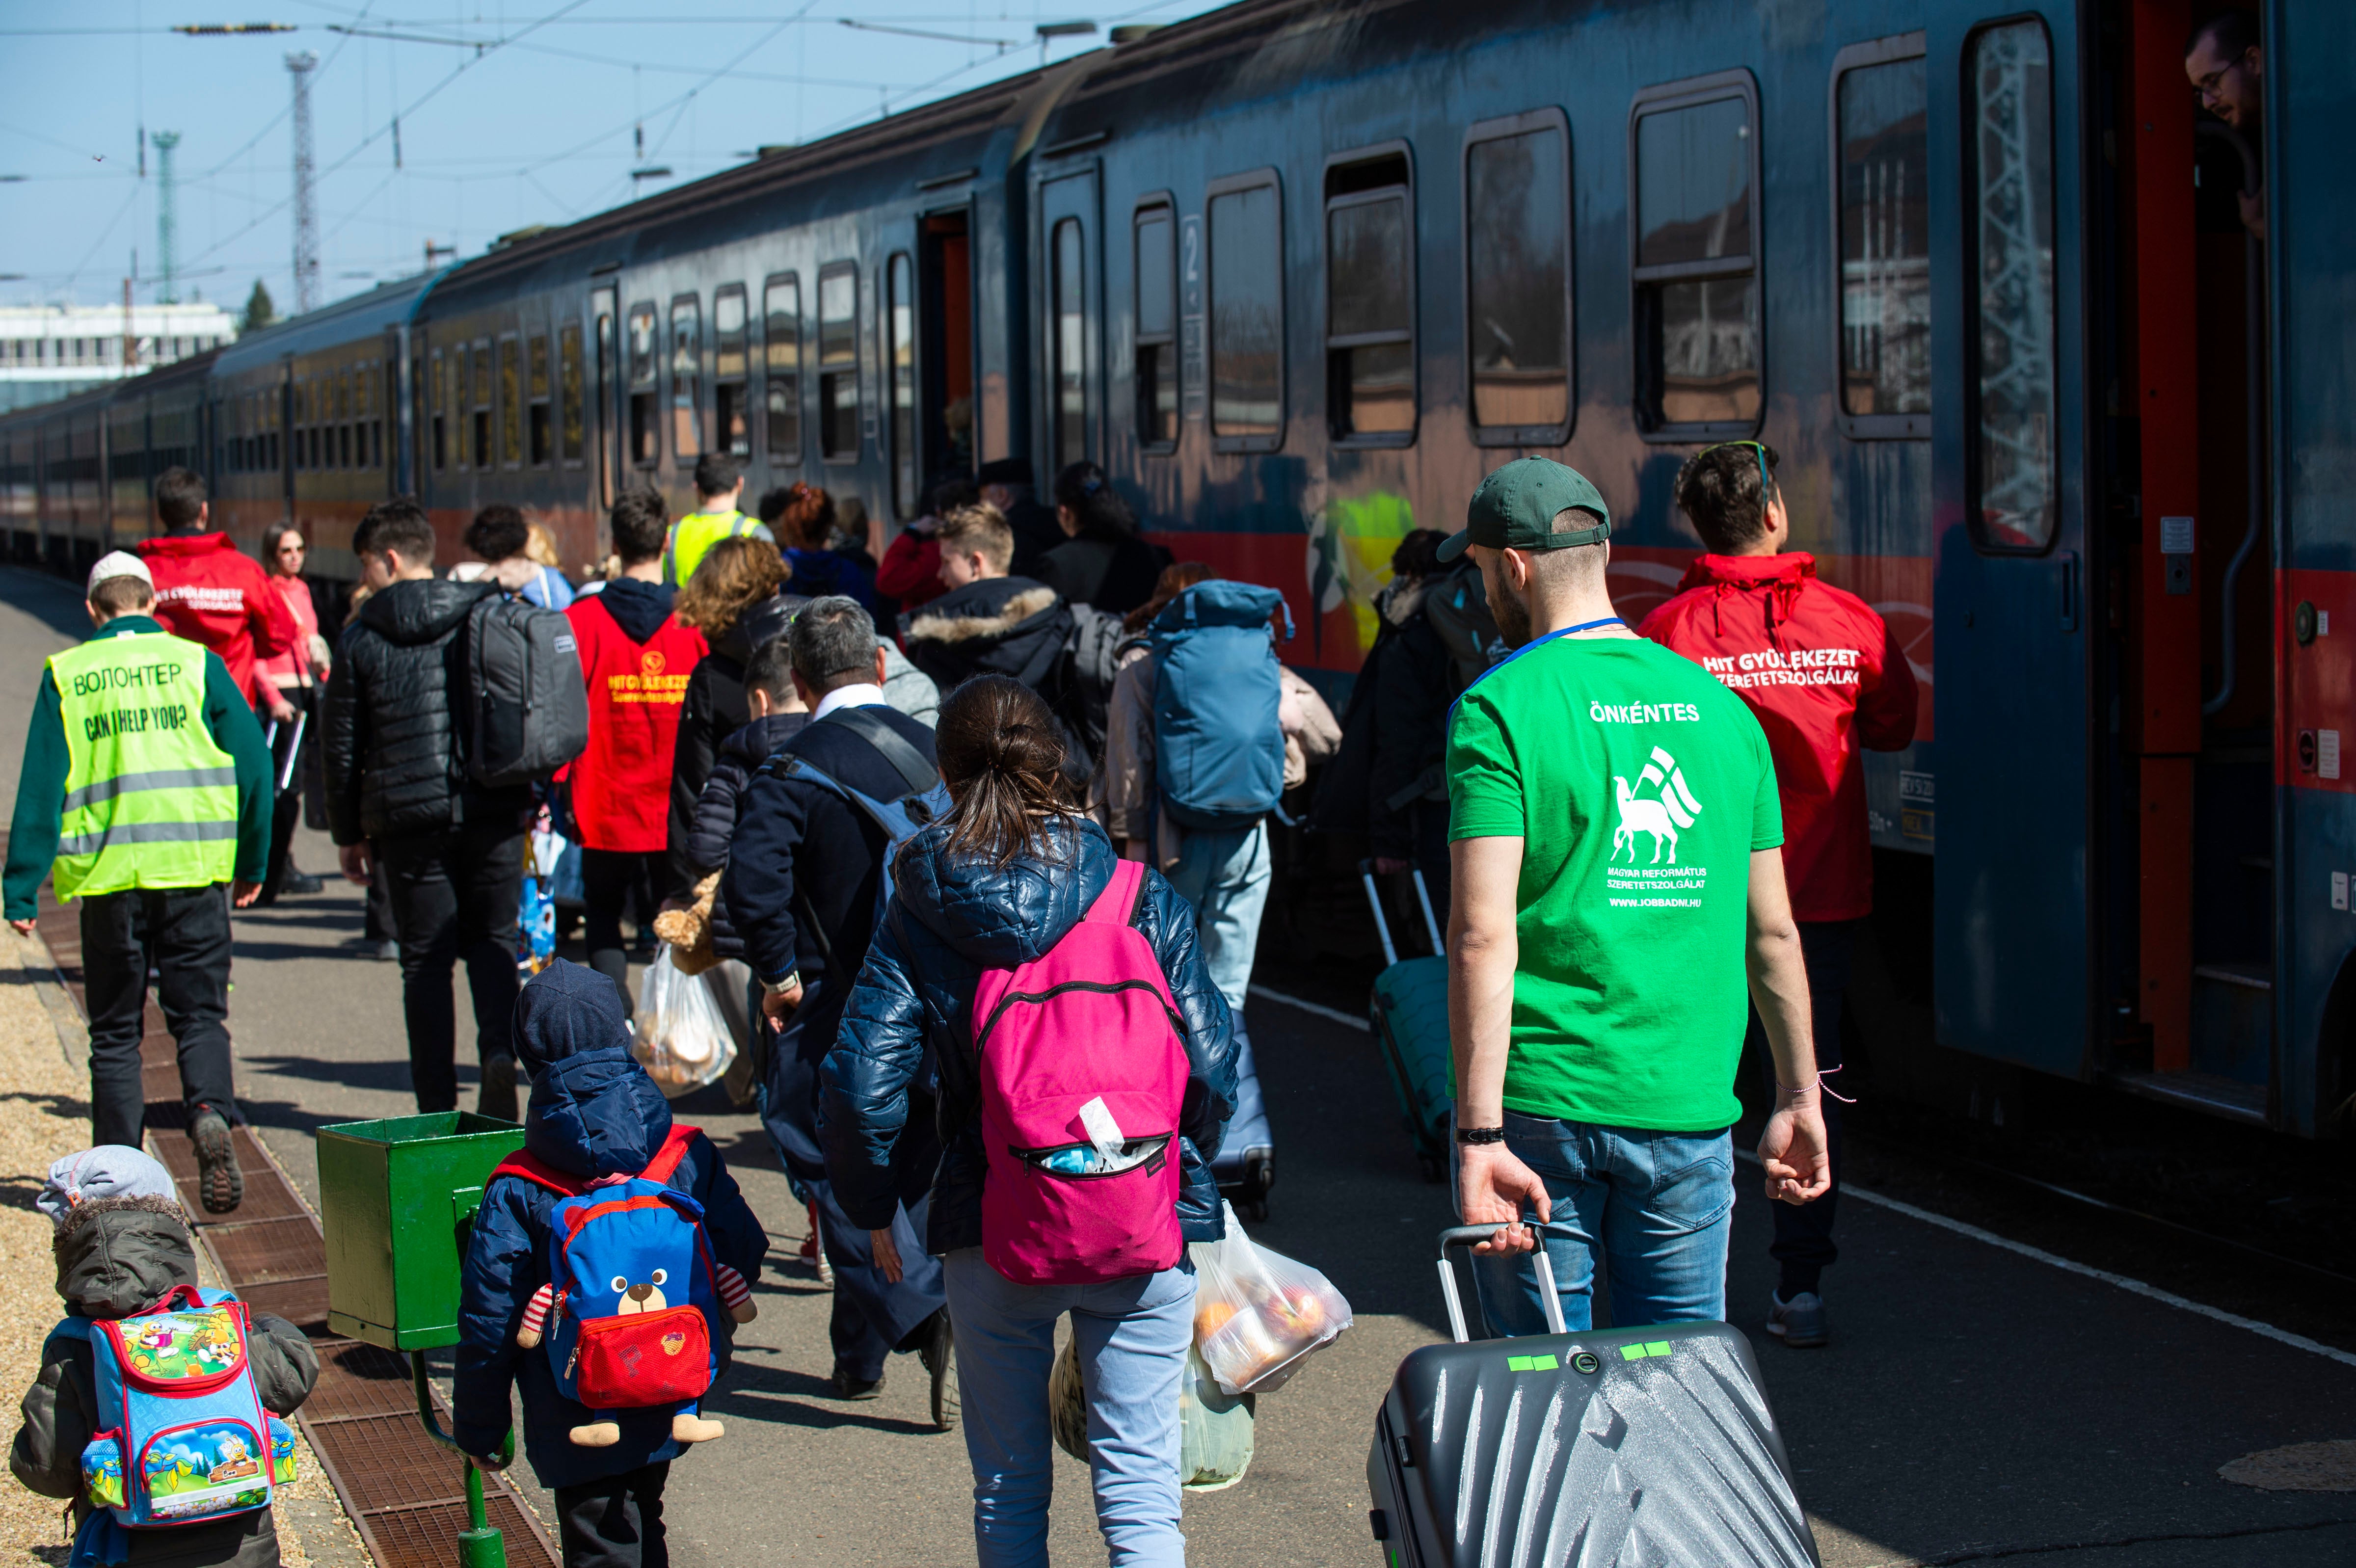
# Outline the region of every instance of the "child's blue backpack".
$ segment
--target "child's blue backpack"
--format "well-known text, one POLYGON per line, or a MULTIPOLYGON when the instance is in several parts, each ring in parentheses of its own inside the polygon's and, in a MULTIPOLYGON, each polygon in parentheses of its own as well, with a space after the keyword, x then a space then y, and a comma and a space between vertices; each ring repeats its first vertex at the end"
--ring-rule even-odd
POLYGON ((1158 794, 1161 805, 1181 827, 1198 830, 1247 829, 1276 807, 1282 794, 1285 753, 1279 711, 1282 684, 1270 637, 1270 619, 1282 610, 1287 638, 1292 634, 1289 607, 1275 589, 1214 578, 1189 589, 1164 607, 1151 624, 1151 645, 1156 663, 1152 709, 1158 794))
POLYGON ((263 1407, 249 1360, 250 1307, 227 1292, 181 1285, 149 1311, 115 1320, 69 1318, 51 1336, 83 1339, 92 1347, 96 1409, 113 1420, 86 1445, 81 1456, 85 1496, 121 1526, 137 1528, 207 1521, 270 1506, 274 1486, 295 1478, 292 1429, 263 1407))
POLYGON ((543 1337, 561 1395, 600 1412, 691 1404, 709 1390, 718 1371, 715 1346, 724 1333, 716 1271, 701 1205, 690 1195, 665 1185, 698 1131, 675 1124, 661 1152, 639 1177, 593 1187, 522 1152, 508 1157, 493 1174, 520 1176, 565 1195, 552 1211, 548 1263, 554 1296, 543 1337))

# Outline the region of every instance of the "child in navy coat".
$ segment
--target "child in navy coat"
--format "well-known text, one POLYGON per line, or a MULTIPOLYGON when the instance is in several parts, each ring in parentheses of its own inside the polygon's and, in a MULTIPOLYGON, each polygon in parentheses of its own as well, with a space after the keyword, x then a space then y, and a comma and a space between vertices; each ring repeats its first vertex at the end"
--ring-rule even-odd
MULTIPOLYGON (((549 1284, 550 1214, 562 1199, 547 1186, 504 1174, 487 1185, 465 1259, 454 1408, 455 1437, 488 1469, 510 1426, 510 1389, 520 1385, 525 1453, 540 1483, 553 1494, 566 1568, 662 1568, 668 1563, 661 1500, 669 1461, 682 1453, 669 1408, 596 1413, 560 1393, 548 1351, 518 1344, 535 1295, 549 1284), (594 1419, 617 1423, 618 1442, 584 1447, 570 1435, 594 1419)), ((533 1079, 526 1123, 526 1153, 584 1183, 637 1175, 656 1158, 671 1133, 670 1106, 631 1053, 623 998, 609 977, 560 959, 524 987, 514 1013, 518 1054, 533 1079)), ((755 1280, 767 1240, 715 1147, 699 1132, 665 1183, 701 1203, 716 1264, 755 1280)), ((714 1348, 723 1375, 731 1352, 724 1315, 714 1348)))

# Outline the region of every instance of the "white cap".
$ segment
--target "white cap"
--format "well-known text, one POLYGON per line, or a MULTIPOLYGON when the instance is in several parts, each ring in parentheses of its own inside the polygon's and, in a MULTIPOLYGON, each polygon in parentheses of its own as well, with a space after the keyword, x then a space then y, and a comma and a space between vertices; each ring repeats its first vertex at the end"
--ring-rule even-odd
POLYGON ((86 597, 94 594, 98 587, 106 581, 125 577, 134 578, 147 585, 152 593, 154 587, 152 575, 143 560, 137 555, 118 550, 107 553, 97 561, 91 570, 86 584, 86 597))

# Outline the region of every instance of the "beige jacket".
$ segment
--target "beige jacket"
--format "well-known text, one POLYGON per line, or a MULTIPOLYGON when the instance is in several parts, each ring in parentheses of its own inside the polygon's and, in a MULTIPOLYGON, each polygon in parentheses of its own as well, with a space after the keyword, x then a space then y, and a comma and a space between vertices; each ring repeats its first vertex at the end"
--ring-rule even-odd
MULTIPOLYGON (((1125 652, 1108 702, 1104 763, 1097 779, 1101 816, 1115 841, 1142 839, 1154 821, 1155 758, 1152 706, 1156 667, 1151 652, 1141 644, 1125 652)), ((1288 791, 1304 783, 1309 763, 1329 758, 1338 750, 1342 731, 1330 708, 1311 684, 1289 668, 1280 667, 1280 721, 1285 737, 1284 786, 1288 791)), ((1153 864, 1165 870, 1178 860, 1183 832, 1163 814, 1159 819, 1153 864)))

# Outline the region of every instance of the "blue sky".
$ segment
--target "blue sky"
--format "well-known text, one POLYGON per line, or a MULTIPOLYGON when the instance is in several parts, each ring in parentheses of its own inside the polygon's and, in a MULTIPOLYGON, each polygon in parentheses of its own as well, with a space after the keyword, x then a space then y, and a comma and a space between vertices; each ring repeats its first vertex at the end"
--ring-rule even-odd
POLYGON ((634 168, 669 167, 672 177, 637 182, 648 192, 737 163, 760 144, 804 142, 1039 64, 1038 24, 1092 19, 1098 35, 1050 40, 1050 61, 1100 45, 1110 25, 1172 21, 1216 8, 1209 0, 85 0, 71 5, 0 0, 0 49, 11 88, 0 110, 0 304, 117 302, 136 249, 142 301, 156 295, 158 153, 150 144, 140 179, 138 130, 177 132, 178 293, 240 306, 259 277, 284 313, 292 309, 292 136, 287 53, 306 49, 320 58, 313 90, 324 299, 333 299, 419 270, 427 240, 474 255, 494 236, 534 223, 570 221, 629 199, 634 168), (174 26, 231 20, 288 22, 297 32, 241 37, 180 37, 174 26))

